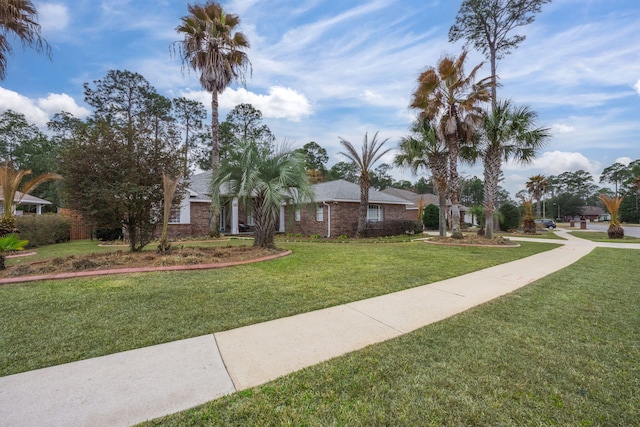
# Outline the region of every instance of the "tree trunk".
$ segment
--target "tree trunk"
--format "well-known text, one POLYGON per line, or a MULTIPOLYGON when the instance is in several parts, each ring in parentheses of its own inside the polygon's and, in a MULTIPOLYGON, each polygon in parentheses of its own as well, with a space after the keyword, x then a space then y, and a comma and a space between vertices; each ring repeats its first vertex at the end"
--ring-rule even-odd
POLYGON ((500 173, 501 157, 501 153, 494 150, 488 150, 483 160, 484 166, 484 178, 485 182, 484 189, 485 230, 485 237, 492 240, 494 236, 494 220, 495 206, 497 195, 498 182, 500 173))
POLYGON ((457 166, 458 158, 458 140, 457 133, 449 136, 448 140, 449 160, 449 184, 450 186, 449 195, 451 203, 451 209, 452 221, 451 225, 452 235, 453 238, 463 238, 460 226, 459 194, 459 178, 457 166))
POLYGON ((368 198, 370 185, 370 179, 366 176, 361 175, 360 180, 360 199, 359 214, 357 230, 356 237, 364 237, 367 223, 368 202, 368 198))
POLYGON ((275 248, 275 240, 274 242, 276 216, 267 210, 265 208, 262 204, 262 197, 256 197, 253 210, 255 223, 254 232, 254 246, 264 248, 275 248))
POLYGON ((443 186, 438 185, 439 211, 439 236, 446 237, 446 232, 447 228, 446 219, 447 199, 446 194, 446 181, 443 186))
MULTIPOLYGON (((219 130, 218 107, 218 94, 215 88, 212 92, 212 131, 212 150, 211 154, 212 176, 215 176, 219 167, 219 130)), ((220 219, 220 202, 218 198, 212 197, 210 209, 210 215, 211 215, 209 235, 216 238, 220 237, 219 223, 220 219)))

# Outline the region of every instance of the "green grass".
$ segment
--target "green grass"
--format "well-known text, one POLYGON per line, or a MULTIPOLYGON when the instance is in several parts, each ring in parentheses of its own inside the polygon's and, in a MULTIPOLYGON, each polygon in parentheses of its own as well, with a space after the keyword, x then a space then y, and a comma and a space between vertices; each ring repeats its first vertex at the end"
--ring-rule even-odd
POLYGON ((269 426, 278 425, 319 426, 635 426, 640 418, 640 319, 638 312, 640 300, 640 254, 635 251, 599 248, 574 265, 504 297, 406 335, 288 375, 260 387, 236 393, 187 411, 144 424, 158 426, 269 426))
POLYGON ((513 260, 556 247, 548 244, 523 242, 520 248, 443 247, 417 242, 383 244, 282 243, 281 247, 293 249, 293 255, 272 261, 224 269, 184 272, 166 272, 96 277, 6 285, 0 287, 0 376, 175 340, 221 331, 384 294, 444 279, 513 260))
POLYGON ((622 239, 609 239, 607 232, 589 231, 571 231, 570 234, 576 237, 596 242, 621 243, 640 243, 640 239, 630 236, 626 236, 622 239))
POLYGON ((496 234, 501 235, 506 238, 513 237, 539 238, 542 239, 567 240, 565 238, 559 235, 552 231, 542 230, 538 230, 536 234, 527 234, 522 232, 514 233, 498 233, 496 234))

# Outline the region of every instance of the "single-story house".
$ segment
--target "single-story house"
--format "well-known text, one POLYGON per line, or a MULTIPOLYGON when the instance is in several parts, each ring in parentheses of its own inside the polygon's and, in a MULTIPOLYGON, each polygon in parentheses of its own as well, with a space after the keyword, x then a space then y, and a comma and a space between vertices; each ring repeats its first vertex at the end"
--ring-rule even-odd
MULTIPOLYGON (((406 219, 415 220, 421 220, 418 216, 418 210, 421 203, 423 207, 425 207, 431 204, 439 206, 439 197, 431 193, 419 194, 408 190, 393 188, 387 188, 381 192, 413 202, 412 203, 414 204, 407 207, 406 215, 406 219)), ((468 213, 469 209, 465 206, 459 204, 461 222, 466 223, 472 223, 472 215, 468 213)), ((447 205, 450 211, 451 207, 450 201, 448 199, 447 205)), ((450 217, 450 213, 451 212, 447 212, 447 217, 450 217)))
MULTIPOLYGON (((357 229, 360 199, 360 185, 344 180, 336 180, 313 185, 314 195, 314 203, 296 207, 287 205, 284 221, 281 215, 281 224, 287 233, 299 233, 305 235, 312 235, 317 234, 323 237, 337 237, 341 235, 355 236, 357 229)), ((387 220, 403 220, 407 218, 407 207, 412 206, 414 202, 373 189, 369 190, 369 204, 367 214, 367 221, 376 222, 387 220)))
MULTIPOLYGON (((298 206, 288 205, 281 205, 277 232, 298 233, 305 235, 319 234, 324 237, 336 237, 340 235, 354 236, 356 232, 360 199, 360 189, 359 185, 343 180, 313 184, 314 202, 298 206)), ((211 181, 211 172, 205 172, 191 176, 184 196, 179 206, 172 209, 168 230, 170 238, 189 236, 206 236, 209 230, 211 194, 209 186, 211 181)), ((408 207, 412 206, 413 202, 371 189, 369 193, 369 201, 368 220, 372 222, 408 218, 406 211, 408 207)), ((220 216, 220 231, 229 234, 238 234, 244 231, 251 231, 254 224, 252 216, 239 205, 238 199, 225 197, 223 188, 220 216)))
POLYGON ((591 221, 610 221, 611 217, 609 213, 606 212, 603 208, 596 206, 584 206, 581 211, 582 217, 583 217, 591 221))
MULTIPOLYGON (((46 200, 33 196, 29 194, 17 191, 14 198, 14 211, 17 204, 22 205, 30 205, 36 207, 36 214, 41 216, 43 206, 52 205, 52 203, 46 200)), ((0 214, 4 214, 4 207, 3 203, 4 199, 0 193, 0 214)), ((19 210, 15 211, 15 215, 21 216, 23 212, 19 210)))

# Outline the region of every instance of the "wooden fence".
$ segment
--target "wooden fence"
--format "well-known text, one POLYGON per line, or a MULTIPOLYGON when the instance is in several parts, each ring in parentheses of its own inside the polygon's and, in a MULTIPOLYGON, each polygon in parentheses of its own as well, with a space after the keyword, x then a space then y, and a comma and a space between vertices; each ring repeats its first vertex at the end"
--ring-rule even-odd
POLYGON ((81 214, 76 211, 69 209, 63 208, 59 208, 58 213, 66 216, 70 218, 72 223, 71 228, 71 240, 80 240, 91 239, 93 230, 91 226, 86 223, 83 219, 81 214))

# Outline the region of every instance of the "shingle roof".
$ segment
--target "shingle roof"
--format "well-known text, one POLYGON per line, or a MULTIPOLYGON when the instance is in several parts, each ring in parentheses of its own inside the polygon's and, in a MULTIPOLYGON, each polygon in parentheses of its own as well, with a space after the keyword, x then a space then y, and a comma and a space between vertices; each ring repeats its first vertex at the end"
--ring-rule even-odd
MULTIPOLYGON (((360 203, 360 186, 345 180, 335 180, 316 184, 313 186, 316 202, 351 202, 360 203)), ((372 189, 369 189, 369 203, 411 205, 413 202, 372 189)))
POLYGON ((425 206, 431 204, 438 206, 439 202, 438 197, 433 194, 426 193, 424 194, 417 194, 412 191, 394 188, 387 188, 381 192, 384 193, 407 200, 413 202, 415 206, 408 207, 408 209, 417 209, 419 203, 422 198, 425 206))
MULTIPOLYGON (((51 205, 52 203, 46 200, 24 193, 17 191, 14 198, 14 202, 18 202, 23 205, 51 205)), ((2 195, 0 195, 0 201, 3 201, 4 199, 2 195)))

